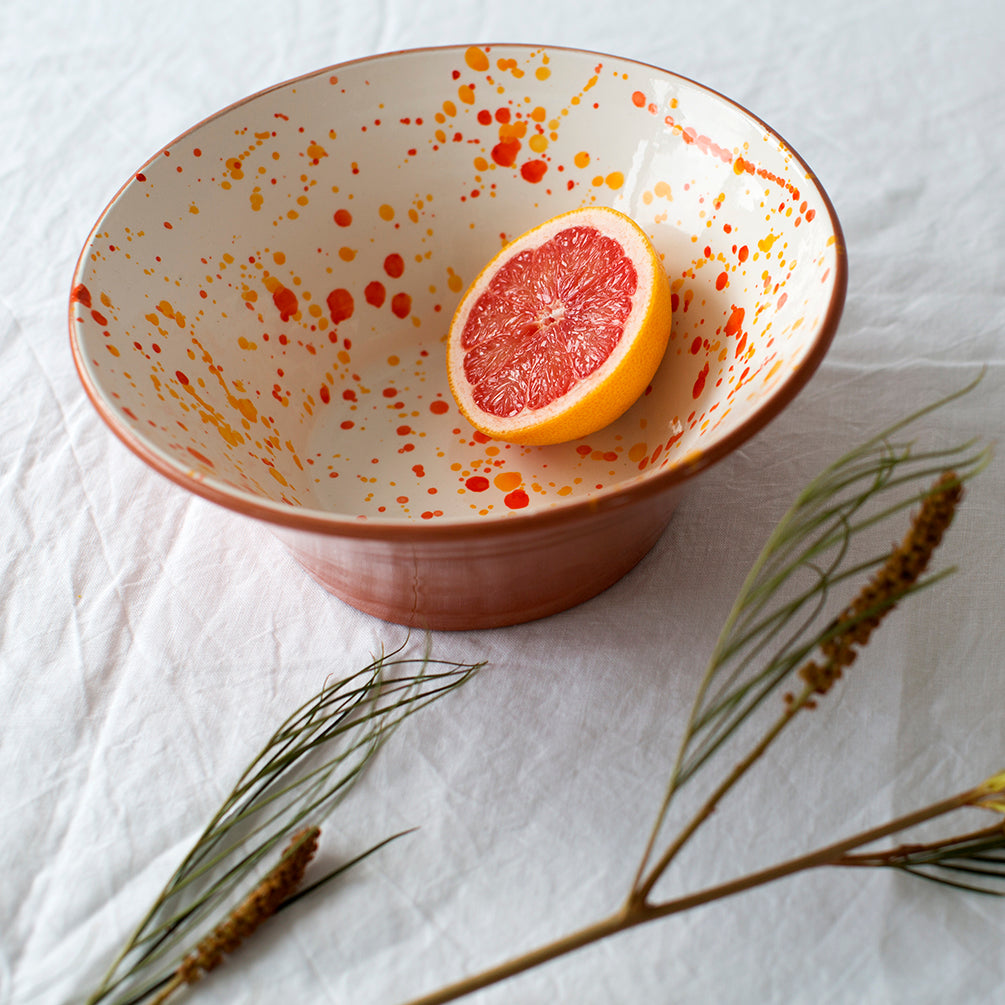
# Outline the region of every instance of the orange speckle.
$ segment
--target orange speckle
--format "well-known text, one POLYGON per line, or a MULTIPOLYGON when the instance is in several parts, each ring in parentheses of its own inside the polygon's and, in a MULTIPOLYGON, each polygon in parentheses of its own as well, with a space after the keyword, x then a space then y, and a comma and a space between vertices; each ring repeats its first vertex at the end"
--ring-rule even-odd
POLYGON ((519 487, 523 480, 521 475, 517 472, 513 471, 507 471, 499 474, 495 477, 494 482, 495 486, 501 491, 508 492, 519 487))
POLYGON ((463 104, 473 105, 475 101, 475 93, 470 85, 465 84, 460 86, 458 90, 458 98, 463 104))
POLYGON ((348 262, 353 261, 356 256, 356 251, 348 247, 344 246, 339 249, 339 256, 341 260, 348 262))
POLYGON ((387 204, 382 204, 378 211, 381 218, 386 221, 391 221, 394 217, 395 213, 394 208, 387 204))
POLYGON ((591 159, 589 153, 585 151, 580 151, 575 154, 574 159, 574 164, 580 168, 584 168, 589 165, 591 159))
POLYGON ((646 102, 646 98, 643 92, 636 90, 632 95, 632 101, 635 106, 640 108, 645 106, 646 102))

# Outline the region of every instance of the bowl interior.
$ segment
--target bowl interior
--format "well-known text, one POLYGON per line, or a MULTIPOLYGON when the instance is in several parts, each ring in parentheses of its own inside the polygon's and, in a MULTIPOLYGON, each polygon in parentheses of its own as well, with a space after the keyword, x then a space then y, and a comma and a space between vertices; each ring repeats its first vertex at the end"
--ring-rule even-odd
POLYGON ((340 66, 270 89, 214 116, 158 152, 119 192, 95 227, 80 258, 71 305, 72 344, 83 381, 103 416, 130 447, 168 476, 220 501, 281 514, 293 507, 347 521, 476 521, 581 503, 695 467, 748 435, 803 384, 825 350, 840 312, 844 268, 838 226, 825 195, 790 148, 757 119, 700 85, 646 65, 580 51, 516 45, 399 52, 340 66), (627 212, 649 233, 671 279, 675 321, 666 357, 648 392, 618 422, 585 440, 549 447, 510 446, 474 433, 453 404, 445 374, 445 339, 452 313, 466 286, 504 242, 561 211, 599 202, 627 212))

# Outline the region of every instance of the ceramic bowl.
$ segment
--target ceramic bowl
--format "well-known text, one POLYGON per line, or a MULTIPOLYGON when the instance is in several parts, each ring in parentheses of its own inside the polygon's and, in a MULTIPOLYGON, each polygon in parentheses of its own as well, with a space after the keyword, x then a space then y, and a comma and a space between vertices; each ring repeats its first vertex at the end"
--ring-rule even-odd
POLYGON ((636 564, 660 536, 685 483, 757 432, 793 398, 821 361, 837 325, 845 294, 846 264, 839 224, 827 196, 803 161, 774 131, 735 103, 669 71, 597 53, 547 47, 489 45, 396 52, 332 67, 263 91, 220 112, 158 151, 116 194, 87 239, 74 276, 70 307, 71 344, 83 386, 109 427, 144 461, 189 491, 270 526, 316 579, 349 604, 390 621, 431 628, 470 629, 520 622, 560 611, 603 591, 636 564), (619 421, 584 440, 545 448, 492 442, 469 427, 451 399, 445 371, 445 339, 452 313, 468 283, 505 242, 557 213, 588 204, 611 205, 632 216, 650 236, 672 281, 674 326, 664 362, 646 393, 619 421))

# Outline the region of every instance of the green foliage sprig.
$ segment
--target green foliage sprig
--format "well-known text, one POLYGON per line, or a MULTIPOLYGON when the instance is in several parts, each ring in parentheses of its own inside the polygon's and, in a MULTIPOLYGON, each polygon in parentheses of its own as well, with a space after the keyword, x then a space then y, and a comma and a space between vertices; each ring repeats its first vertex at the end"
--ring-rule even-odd
POLYGON ((345 678, 326 682, 320 692, 290 714, 247 768, 89 998, 88 1005, 104 1002, 132 1005, 159 993, 163 997, 211 969, 255 928, 274 913, 341 874, 401 835, 391 835, 299 891, 303 873, 316 845, 318 829, 315 823, 328 815, 354 785, 367 763, 393 731, 408 717, 463 684, 483 665, 401 656, 401 648, 345 678), (261 863, 292 835, 295 841, 275 869, 256 882, 261 863))
MULTIPOLYGON (((806 487, 772 533, 744 583, 714 647, 669 774, 666 790, 625 900, 617 911, 551 943, 417 999, 410 1005, 441 1005, 623 931, 819 866, 892 868, 968 891, 1005 895, 1005 823, 923 844, 902 844, 884 851, 859 850, 965 807, 1005 814, 1005 771, 936 803, 766 869, 670 900, 659 899, 658 883, 722 801, 805 709, 814 708, 849 668, 886 616, 903 600, 953 572, 927 570, 963 496, 964 485, 987 465, 991 451, 975 441, 943 449, 921 450, 903 436, 913 424, 972 389, 973 384, 890 427, 830 465, 806 487), (667 836, 680 791, 724 761, 731 766, 708 782, 697 808, 667 836), (913 510, 907 535, 895 547, 858 547, 891 519, 913 510), (867 583, 835 614, 830 601, 834 589, 868 576, 867 583), (746 748, 751 727, 757 740, 746 748)), ((316 822, 346 793, 386 736, 407 716, 467 680, 481 666, 401 659, 394 654, 325 689, 289 717, 251 764, 89 1000, 131 1005, 158 993, 160 1001, 209 970, 270 916, 401 835, 391 836, 304 889, 300 884, 319 837, 316 822), (263 857, 293 835, 280 863, 254 886, 252 876, 263 857)))
POLYGON ((978 474, 990 461, 990 449, 974 441, 939 450, 921 450, 903 436, 911 425, 974 388, 975 383, 907 417, 840 458, 809 483, 776 527, 743 584, 712 653, 686 726, 655 821, 624 904, 614 913, 538 949, 408 1003, 412 1005, 442 1005, 632 927, 687 910, 811 868, 827 865, 892 867, 968 889, 1005 894, 1005 828, 1001 825, 924 845, 907 845, 875 855, 855 855, 855 850, 938 817, 971 806, 1005 814, 1005 772, 939 802, 776 866, 671 900, 659 900, 656 887, 684 846, 695 836, 720 803, 804 709, 813 708, 856 659, 859 650, 898 602, 946 577, 953 569, 926 575, 932 555, 952 521, 966 482, 978 474), (709 785, 703 802, 670 838, 663 837, 680 790, 729 754, 731 767, 709 785), (912 509, 916 510, 901 544, 860 555, 854 546, 892 518, 912 509), (835 616, 827 603, 834 588, 866 575, 870 580, 835 616), (766 722, 758 740, 737 755, 742 727, 766 722), (765 703, 785 685, 792 686, 773 717, 765 703))

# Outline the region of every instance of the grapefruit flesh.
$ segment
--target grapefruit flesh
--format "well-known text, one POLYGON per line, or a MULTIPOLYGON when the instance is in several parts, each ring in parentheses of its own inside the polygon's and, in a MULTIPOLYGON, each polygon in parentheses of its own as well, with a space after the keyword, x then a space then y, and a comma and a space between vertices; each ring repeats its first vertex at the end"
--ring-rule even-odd
POLYGON ((647 236, 628 216, 607 207, 587 207, 554 217, 513 241, 490 261, 465 294, 455 314, 448 339, 448 372, 451 389, 463 414, 479 430, 494 438, 525 444, 551 444, 581 438, 615 421, 645 391, 663 357, 671 325, 670 291, 666 274, 647 236))

